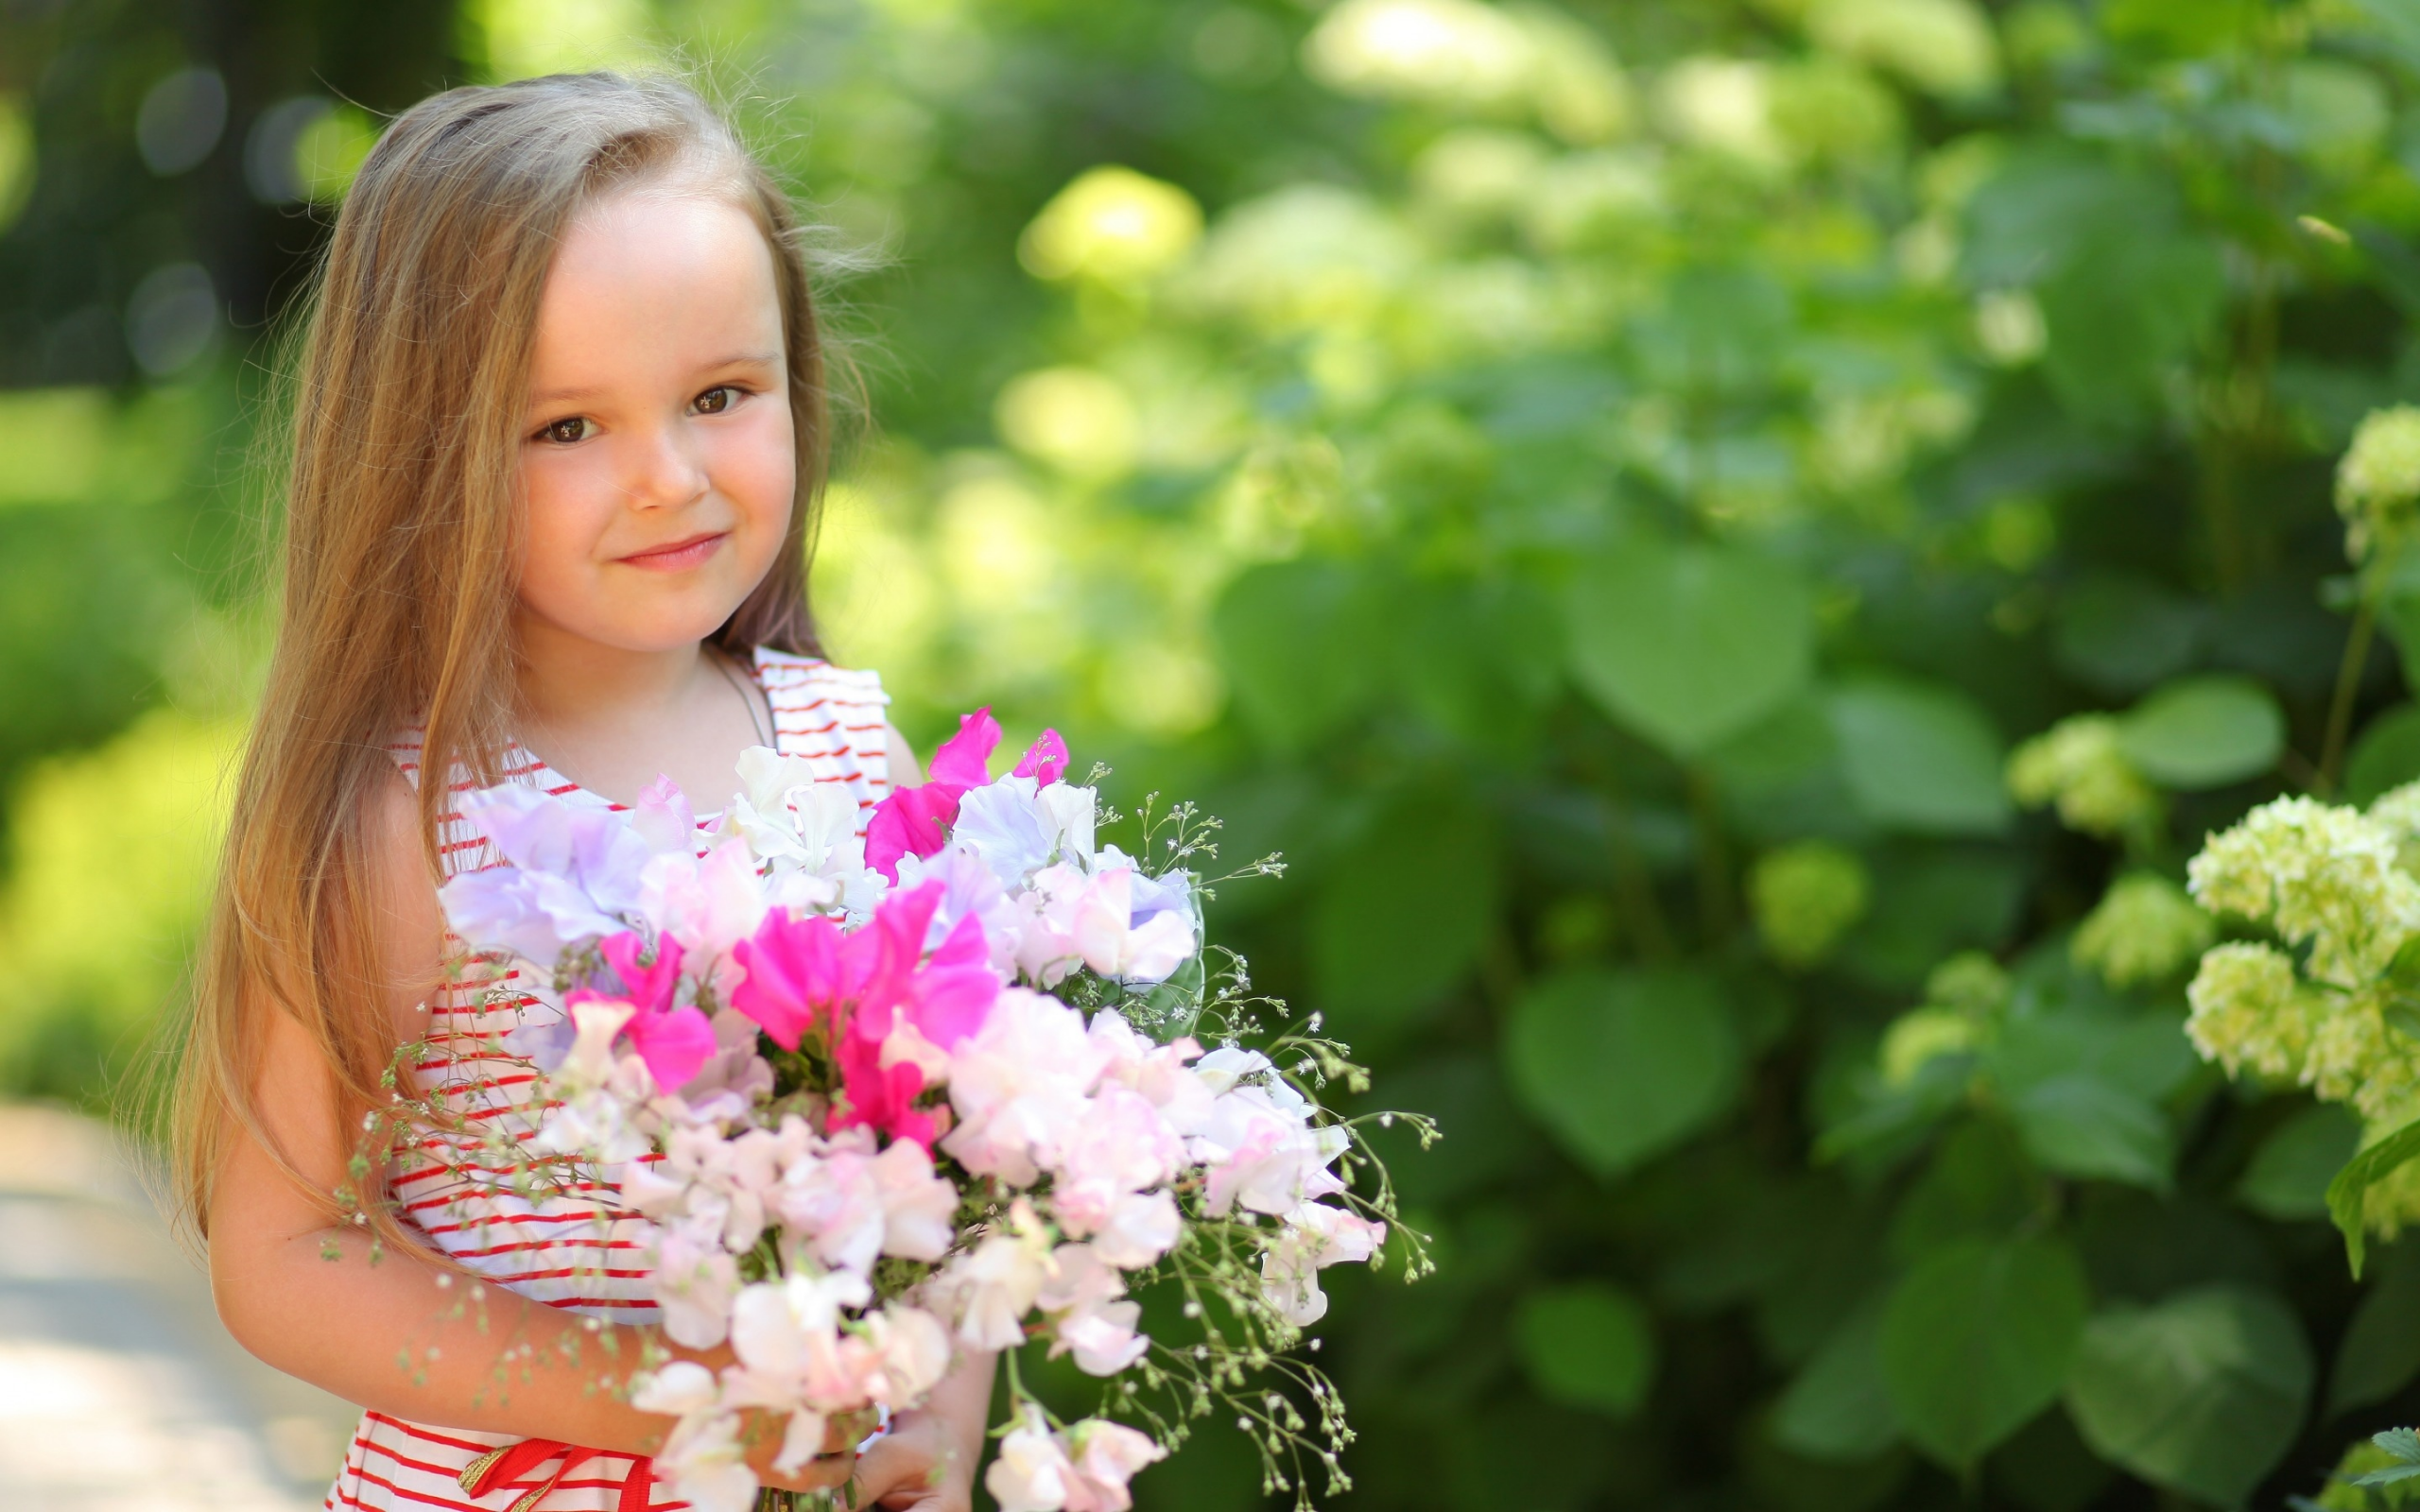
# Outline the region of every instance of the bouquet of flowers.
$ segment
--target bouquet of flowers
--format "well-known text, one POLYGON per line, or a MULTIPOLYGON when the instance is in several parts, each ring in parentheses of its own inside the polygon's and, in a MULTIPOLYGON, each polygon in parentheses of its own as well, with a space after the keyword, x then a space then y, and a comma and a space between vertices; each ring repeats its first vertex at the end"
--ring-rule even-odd
MULTIPOLYGON (((668 1337, 698 1350, 727 1343, 736 1362, 718 1371, 664 1355, 637 1379, 635 1404, 680 1419, 656 1466, 704 1512, 741 1512, 758 1498, 743 1435, 750 1409, 785 1425, 778 1468, 798 1468, 849 1415, 917 1405, 960 1350, 1010 1350, 1011 1419, 985 1484, 1007 1512, 1116 1512, 1131 1505, 1126 1483, 1222 1402, 1261 1452, 1265 1481, 1308 1503, 1306 1455, 1343 1489, 1337 1453, 1350 1437, 1334 1386, 1287 1351, 1326 1309, 1318 1271, 1344 1261, 1377 1263, 1394 1215, 1392 1187, 1350 1120, 1315 1100, 1331 1084, 1361 1091, 1367 1079, 1318 1028, 1270 1030, 1237 956, 1204 949, 1197 860, 1216 856, 1209 822, 1185 806, 1142 818, 1139 855, 1102 843, 1096 787, 1068 782, 1064 743, 1047 731, 1005 778, 988 774, 1000 731, 987 711, 964 717, 922 786, 893 791, 857 837, 856 802, 794 758, 751 749, 707 846, 684 797, 662 782, 626 813, 579 807, 524 786, 492 787, 462 801, 503 862, 452 878, 441 896, 453 930, 489 960, 535 966, 540 1004, 507 1044, 545 1076, 533 1138, 493 1136, 495 1156, 539 1182, 606 1172, 651 1226, 653 1285, 668 1337), (1018 1380, 1015 1349, 1031 1341, 1106 1383, 1103 1414, 1062 1423, 1018 1380), (1135 1291, 1162 1287, 1186 1339, 1147 1336, 1135 1291)), ((1404 1235, 1406 1278, 1427 1268, 1416 1235, 1404 1235)))

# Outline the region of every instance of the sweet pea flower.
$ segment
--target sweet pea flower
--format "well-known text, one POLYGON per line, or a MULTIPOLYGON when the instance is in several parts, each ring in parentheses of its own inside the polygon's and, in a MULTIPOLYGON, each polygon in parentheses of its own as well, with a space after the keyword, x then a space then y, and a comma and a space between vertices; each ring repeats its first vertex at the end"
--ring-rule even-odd
POLYGON ((1068 1233, 1080 1239, 1107 1226, 1120 1199, 1167 1183, 1185 1164, 1184 1143, 1148 1098, 1126 1087, 1111 1084, 1100 1087, 1066 1135, 1057 1143, 1051 1200, 1053 1211, 1068 1233))
POLYGON ((621 813, 587 808, 524 785, 505 784, 464 795, 458 804, 462 815, 504 857, 505 865, 457 874, 439 892, 454 931, 475 949, 502 948, 549 966, 566 946, 617 931, 638 904, 638 877, 651 852, 648 844, 621 813))
POLYGON ((957 1318, 956 1337, 969 1348, 985 1350, 1011 1348, 1024 1342, 1023 1320, 1051 1275, 1051 1251, 1048 1238, 1029 1205, 1021 1197, 1012 1204, 1008 1225, 986 1235, 974 1248, 956 1257, 936 1280, 935 1295, 947 1298, 957 1318))
POLYGON ((659 1232, 653 1260, 654 1286, 666 1333, 676 1342, 694 1349, 708 1349, 724 1341, 730 1326, 732 1306, 739 1286, 735 1261, 719 1244, 719 1235, 710 1224, 701 1234, 695 1226, 667 1227, 659 1232))
POLYGON ((1028 1403, 1024 1406, 1019 1424, 1003 1436, 995 1456, 985 1476, 985 1485, 1002 1512, 1063 1512, 1077 1474, 1062 1442, 1051 1434, 1038 1408, 1028 1403))
POLYGON ((1317 1280, 1316 1270, 1345 1262, 1367 1262, 1384 1242, 1387 1226, 1336 1207, 1308 1202, 1295 1211, 1262 1251, 1263 1295, 1288 1322, 1305 1328, 1323 1315, 1328 1302, 1317 1280))
POLYGON ((748 976, 734 995, 734 1004, 786 1049, 795 1049, 810 1027, 822 1029, 843 1078, 843 1103, 832 1116, 835 1130, 860 1125, 928 1144, 938 1132, 929 1116, 912 1106, 926 1085, 924 1057, 884 1053, 903 1023, 915 1031, 915 1039, 946 1053, 981 1024, 1000 988, 979 921, 963 919, 926 958, 924 947, 944 889, 929 884, 885 900, 866 928, 847 935, 829 918, 794 919, 779 912, 769 914, 754 936, 734 949, 748 976))
POLYGON ((1208 1169, 1202 1194, 1203 1211, 1212 1217, 1224 1217, 1237 1205, 1253 1211, 1284 1216, 1310 1200, 1343 1190, 1343 1182, 1327 1168, 1350 1143, 1341 1128, 1309 1126, 1307 1106, 1290 1088, 1280 1084, 1236 1086, 1215 1099, 1207 1125, 1191 1142, 1193 1157, 1208 1169))
POLYGON ((696 1007, 672 1005, 683 952, 679 942, 668 936, 658 940, 651 963, 640 965, 647 944, 635 932, 620 931, 599 942, 599 950, 625 988, 621 997, 591 988, 577 988, 565 1000, 572 1008, 596 1002, 622 1002, 632 1008, 621 1030, 663 1092, 676 1092, 687 1085, 717 1048, 714 1031, 705 1015, 696 1007))
POLYGON ((1165 1189, 1118 1197, 1111 1206, 1105 1220, 1088 1242, 1104 1263, 1125 1269, 1135 1269, 1154 1263, 1174 1246, 1181 1230, 1181 1218, 1172 1193, 1165 1189))
POLYGON ((746 1448, 737 1438, 742 1420, 735 1414, 705 1412, 683 1417, 653 1459, 657 1468, 670 1482, 674 1494, 699 1512, 752 1512, 760 1484, 746 1462, 746 1448))
POLYGON ((726 1000, 738 984, 740 972, 730 953, 754 931, 767 914, 771 902, 752 856, 742 840, 726 838, 701 857, 686 850, 657 854, 641 869, 639 912, 657 925, 659 934, 678 940, 705 963, 717 995, 726 1000))
POLYGON ((1167 1451, 1141 1432, 1107 1419, 1087 1418, 1073 1425, 1066 1436, 1074 1476, 1065 1512, 1126 1512, 1132 1506, 1129 1485, 1132 1476, 1147 1466, 1166 1457, 1167 1451))
POLYGON ((1095 854, 1097 795, 1095 789, 1058 782, 1041 784, 1031 776, 1012 775, 964 795, 950 837, 954 845, 963 845, 980 857, 1004 887, 1014 887, 1036 869, 1060 859, 1088 868, 1095 854))
POLYGON ((898 863, 904 855, 930 856, 945 843, 946 828, 956 821, 962 795, 990 782, 987 761, 1002 732, 987 708, 961 717, 959 730, 936 750, 925 782, 922 786, 896 788, 877 805, 865 834, 866 864, 892 883, 898 880, 898 863))
POLYGON ((983 1026, 952 1052, 948 1082, 950 1100, 960 1121, 942 1142, 942 1148, 977 1175, 995 1175, 1013 1187, 1031 1186, 1040 1178, 1041 1167, 1057 1163, 1062 1147, 1090 1108, 1089 1093, 1106 1060, 1086 1036, 1081 1015, 1052 999, 1020 988, 1002 990, 983 1026))
POLYGON ((1044 787, 1058 783, 1068 766, 1069 754, 1063 740, 1054 729, 1046 729, 1021 758, 1011 774, 1015 778, 1030 780, 1044 787))
POLYGON ((1051 1253, 1048 1277, 1036 1297, 1035 1306, 1054 1318, 1051 1358, 1072 1351, 1079 1368, 1097 1376, 1112 1376, 1132 1365, 1148 1349, 1150 1340, 1134 1331, 1140 1313, 1139 1303, 1122 1299, 1125 1281, 1088 1245, 1063 1243, 1051 1253))

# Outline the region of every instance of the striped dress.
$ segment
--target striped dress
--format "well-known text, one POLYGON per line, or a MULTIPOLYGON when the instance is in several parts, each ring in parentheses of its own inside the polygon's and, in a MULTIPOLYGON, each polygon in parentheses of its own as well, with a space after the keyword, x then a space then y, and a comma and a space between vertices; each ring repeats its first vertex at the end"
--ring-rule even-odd
MULTIPOLYGON (((389 1168, 389 1192, 406 1219, 429 1243, 504 1287, 564 1311, 633 1325, 656 1320, 644 1261, 649 1225, 621 1206, 610 1178, 528 1194, 514 1189, 510 1170, 491 1164, 470 1134, 430 1128, 389 1168)), ((846 784, 858 802, 859 832, 890 787, 883 694, 877 675, 759 647, 752 665, 773 713, 777 750, 812 763, 818 781, 846 784)), ((428 1003, 431 1051, 418 1067, 423 1089, 469 1126, 508 1126, 518 1141, 532 1133, 534 1068, 506 1051, 504 1037, 534 1014, 559 1013, 532 997, 511 995, 510 971, 500 979, 450 981, 428 1003)), ((372 1410, 364 1415, 323 1506, 328 1511, 440 1508, 487 1512, 514 1505, 527 1487, 499 1488, 475 1500, 458 1480, 466 1466, 514 1436, 408 1421, 372 1410)), ((610 1512, 617 1505, 633 1456, 605 1452, 563 1476, 538 1506, 544 1512, 610 1512)), ((495 865, 498 858, 469 822, 449 808, 440 820, 439 839, 446 875, 495 865)), ((507 774, 584 806, 622 808, 567 781, 517 744, 509 754, 507 774)), ((420 779, 421 739, 413 730, 392 744, 394 759, 415 784, 420 779)), ((659 1485, 653 1508, 684 1507, 659 1485)), ((700 817, 701 851, 716 814, 700 817)), ((473 785, 458 765, 451 790, 473 785)))

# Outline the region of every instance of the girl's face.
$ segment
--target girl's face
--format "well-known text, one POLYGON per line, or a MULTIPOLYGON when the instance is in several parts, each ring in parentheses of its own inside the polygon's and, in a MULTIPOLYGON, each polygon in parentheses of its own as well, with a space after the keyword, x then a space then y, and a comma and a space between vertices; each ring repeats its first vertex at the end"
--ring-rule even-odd
POLYGON ((633 651, 671 650, 713 634, 764 577, 783 546, 793 503, 796 465, 781 315, 770 249, 748 214, 720 198, 625 192, 590 205, 573 221, 554 256, 542 297, 518 477, 526 518, 517 588, 524 619, 595 644, 633 651))

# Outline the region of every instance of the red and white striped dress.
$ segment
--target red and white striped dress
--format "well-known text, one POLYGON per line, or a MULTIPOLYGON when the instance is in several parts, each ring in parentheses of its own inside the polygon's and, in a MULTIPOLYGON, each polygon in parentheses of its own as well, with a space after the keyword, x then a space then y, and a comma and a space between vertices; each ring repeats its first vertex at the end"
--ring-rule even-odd
MULTIPOLYGON (((527 1194, 465 1135, 430 1128, 389 1171, 389 1190, 408 1222, 438 1247, 502 1286, 559 1309, 632 1325, 656 1320, 644 1259, 648 1225, 619 1204, 617 1185, 609 1179, 527 1194)), ((759 647, 752 665, 772 710, 777 750, 812 763, 818 781, 846 784, 858 802, 860 831, 890 787, 883 694, 877 675, 759 647)), ((505 1052, 501 1040, 531 1013, 557 1012, 535 1000, 494 991, 495 980, 450 981, 429 1003, 431 1055, 418 1066, 424 1094, 440 1096, 450 1113, 475 1126, 503 1119, 523 1141, 533 1131, 533 1068, 505 1052)), ((499 1488, 475 1500, 462 1489, 458 1477, 477 1457, 515 1437, 409 1421, 372 1410, 364 1415, 323 1506, 329 1512, 424 1508, 481 1512, 512 1506, 527 1488, 499 1488)), ((632 1456, 608 1452, 576 1468, 537 1505, 544 1512, 610 1512, 617 1506, 632 1456)), ((449 808, 439 822, 445 875, 498 864, 498 858, 470 823, 449 808)), ((622 808, 567 780, 516 744, 506 774, 585 806, 622 808)), ((390 747, 400 767, 416 784, 420 779, 421 736, 412 730, 390 747)), ((684 1507, 659 1485, 654 1508, 684 1507)), ((458 765, 452 791, 474 785, 458 765)), ((700 816, 701 836, 718 816, 700 816)))

